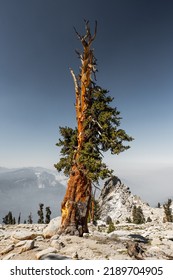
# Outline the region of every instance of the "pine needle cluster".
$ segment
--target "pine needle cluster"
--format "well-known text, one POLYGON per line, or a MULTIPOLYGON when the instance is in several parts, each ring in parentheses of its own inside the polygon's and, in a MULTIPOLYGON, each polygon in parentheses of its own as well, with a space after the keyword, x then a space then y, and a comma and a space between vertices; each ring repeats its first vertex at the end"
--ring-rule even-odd
POLYGON ((98 183, 98 180, 107 178, 111 176, 114 170, 110 170, 107 166, 103 161, 103 152, 110 151, 112 155, 118 154, 130 148, 128 145, 124 145, 124 142, 128 142, 133 140, 133 138, 127 135, 123 129, 119 129, 121 117, 120 118, 120 113, 117 109, 110 106, 110 104, 114 99, 108 95, 108 91, 94 85, 91 91, 90 97, 88 101, 88 108, 85 113, 85 134, 84 136, 85 140, 79 156, 77 159, 77 162, 74 162, 76 150, 77 150, 78 142, 77 128, 73 129, 69 127, 60 127, 60 133, 62 138, 58 140, 57 146, 61 147, 61 157, 59 161, 54 167, 59 171, 63 171, 66 176, 70 176, 71 169, 74 164, 78 164, 83 166, 89 179, 94 182, 98 183))

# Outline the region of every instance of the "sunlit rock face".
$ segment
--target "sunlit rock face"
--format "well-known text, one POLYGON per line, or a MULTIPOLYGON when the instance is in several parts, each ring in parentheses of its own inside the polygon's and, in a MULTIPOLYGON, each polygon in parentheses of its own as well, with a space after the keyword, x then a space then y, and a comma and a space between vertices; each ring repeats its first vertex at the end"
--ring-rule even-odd
POLYGON ((141 198, 138 196, 132 194, 129 188, 130 187, 125 186, 118 177, 112 177, 112 178, 106 181, 104 186, 101 192, 99 199, 98 198, 100 209, 100 219, 104 221, 106 221, 107 217, 109 216, 115 222, 119 221, 120 222, 126 222, 128 217, 132 219, 132 211, 134 206, 139 206, 142 208, 146 221, 149 216, 152 221, 162 221, 163 219, 163 208, 154 208, 150 207, 147 203, 143 202, 141 198))

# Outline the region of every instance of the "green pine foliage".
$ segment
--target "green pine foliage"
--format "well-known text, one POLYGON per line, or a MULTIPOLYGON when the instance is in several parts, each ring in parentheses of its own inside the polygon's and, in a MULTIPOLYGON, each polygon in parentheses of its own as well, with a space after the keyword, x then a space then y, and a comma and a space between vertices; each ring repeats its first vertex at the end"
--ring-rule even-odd
POLYGON ((18 220, 18 224, 20 224, 21 220, 21 213, 19 213, 18 220))
POLYGON ((61 157, 60 161, 56 164, 55 165, 56 168, 59 172, 63 170, 64 174, 67 176, 69 176, 70 170, 72 166, 73 162, 74 155, 75 151, 77 148, 77 128, 73 129, 69 127, 60 127, 59 130, 60 130, 60 134, 62 137, 63 138, 58 140, 60 141, 55 145, 62 147, 61 150, 61 157))
POLYGON ((11 211, 9 211, 7 215, 3 218, 3 223, 7 225, 10 224, 16 224, 15 216, 14 218, 13 215, 11 211))
POLYGON ((103 152, 110 151, 112 155, 117 155, 122 152, 130 148, 129 145, 124 145, 124 142, 128 142, 133 140, 133 138, 127 135, 123 129, 119 129, 121 117, 120 118, 120 113, 117 109, 110 106, 110 104, 114 99, 108 95, 108 91, 94 85, 91 91, 90 99, 89 97, 88 102, 88 108, 86 112, 85 111, 86 116, 85 127, 85 141, 78 158, 78 162, 74 162, 76 150, 77 150, 77 128, 73 129, 68 127, 60 127, 60 133, 62 137, 56 145, 61 147, 61 157, 59 162, 55 164, 55 168, 59 171, 63 171, 66 176, 69 176, 72 167, 74 163, 82 165, 86 171, 88 178, 97 183, 99 179, 103 179, 107 178, 111 176, 114 170, 110 170, 102 160, 103 158, 103 152))
POLYGON ((138 206, 134 206, 132 211, 132 215, 133 223, 137 224, 141 224, 145 223, 145 219, 142 208, 140 206, 136 207, 138 206))
POLYGON ((111 233, 111 232, 115 231, 115 227, 113 222, 110 222, 107 230, 107 233, 111 233))
POLYGON ((33 223, 32 214, 31 212, 28 217, 28 224, 32 224, 33 223))
POLYGON ((48 224, 49 223, 51 218, 51 215, 52 211, 51 213, 50 207, 47 207, 45 208, 46 212, 45 223, 48 224))
POLYGON ((38 224, 43 224, 44 222, 44 215, 43 210, 44 204, 40 203, 39 205, 39 209, 37 213, 38 213, 39 219, 38 220, 38 224))
POLYGON ((127 217, 126 220, 127 223, 132 223, 132 221, 130 217, 127 217))

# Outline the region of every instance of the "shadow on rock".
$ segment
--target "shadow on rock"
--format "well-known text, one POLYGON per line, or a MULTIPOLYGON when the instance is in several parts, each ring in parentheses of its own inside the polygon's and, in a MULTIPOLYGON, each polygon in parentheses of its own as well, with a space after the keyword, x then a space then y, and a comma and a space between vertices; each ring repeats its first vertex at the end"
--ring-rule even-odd
POLYGON ((61 255, 55 254, 47 254, 49 255, 45 255, 40 258, 40 260, 70 260, 71 258, 61 255))

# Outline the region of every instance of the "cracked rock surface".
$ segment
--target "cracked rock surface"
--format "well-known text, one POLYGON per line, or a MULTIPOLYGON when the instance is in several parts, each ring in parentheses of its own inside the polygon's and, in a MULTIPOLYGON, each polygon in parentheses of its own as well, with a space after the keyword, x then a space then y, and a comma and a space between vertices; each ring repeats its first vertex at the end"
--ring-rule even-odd
MULTIPOLYGON (((44 259, 48 260, 73 259, 120 259, 135 259, 139 258, 138 252, 135 252, 135 248, 140 248, 142 251, 142 259, 173 259, 173 223, 159 223, 155 224, 154 222, 139 225, 124 223, 117 224, 114 231, 110 233, 107 233, 108 227, 103 221, 99 221, 99 225, 95 226, 89 223, 89 233, 83 237, 72 236, 53 234, 51 237, 45 238, 44 234, 46 225, 30 224, 32 225, 25 224, 1 226, 0 245, 0 260, 31 260, 44 259)), ((59 216, 57 219, 57 227, 59 226, 59 216)), ((53 222, 55 227, 56 219, 53 222)))

